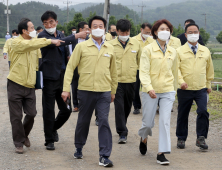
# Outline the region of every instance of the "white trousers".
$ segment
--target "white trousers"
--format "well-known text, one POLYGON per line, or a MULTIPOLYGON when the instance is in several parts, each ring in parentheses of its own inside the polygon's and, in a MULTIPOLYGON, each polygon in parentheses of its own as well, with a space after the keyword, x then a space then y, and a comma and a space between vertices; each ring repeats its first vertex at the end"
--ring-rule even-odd
POLYGON ((158 152, 161 153, 170 153, 171 151, 170 127, 171 111, 175 100, 175 96, 176 92, 172 91, 173 92, 161 93, 157 93, 157 98, 153 99, 150 97, 148 93, 142 92, 142 108, 143 108, 142 112, 143 116, 142 121, 142 126, 138 132, 139 136, 141 136, 143 141, 148 135, 152 137, 152 129, 154 126, 154 121, 156 113, 157 106, 159 101, 159 143, 158 152))

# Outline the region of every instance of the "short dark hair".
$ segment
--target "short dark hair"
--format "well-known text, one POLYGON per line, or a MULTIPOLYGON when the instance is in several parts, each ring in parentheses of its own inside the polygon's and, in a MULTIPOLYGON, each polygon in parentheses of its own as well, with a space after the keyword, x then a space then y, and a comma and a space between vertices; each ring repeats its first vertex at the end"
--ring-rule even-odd
POLYGON ((195 21, 191 19, 187 19, 184 23, 185 26, 185 23, 189 22, 190 23, 194 23, 195 25, 195 21))
POLYGON ((117 21, 117 23, 116 27, 117 31, 119 30, 123 32, 128 31, 130 31, 131 27, 131 24, 129 20, 125 19, 121 19, 117 21))
POLYGON ((70 30, 75 29, 77 28, 74 26, 70 28, 72 29, 70 30))
POLYGON ((91 28, 91 23, 92 25, 93 20, 102 20, 104 24, 104 27, 106 27, 106 24, 107 22, 103 17, 99 16, 96 16, 92 17, 89 21, 89 28, 91 28))
POLYGON ((199 31, 199 26, 198 25, 194 23, 192 23, 188 24, 185 28, 185 33, 187 31, 188 27, 192 26, 196 26, 198 29, 199 31))
POLYGON ((27 18, 22 18, 24 19, 21 19, 18 25, 18 30, 19 34, 23 34, 22 30, 24 30, 22 29, 28 30, 28 22, 32 21, 31 20, 27 18))
POLYGON ((152 29, 152 25, 149 23, 143 23, 141 26, 142 29, 145 29, 145 27, 149 27, 147 28, 152 29))
POLYGON ((111 26, 115 26, 117 25, 111 24, 108 29, 109 30, 111 30, 111 26))
POLYGON ((16 31, 16 34, 20 34, 19 33, 17 29, 13 29, 15 30, 12 30, 12 34, 14 34, 16 31))
POLYGON ((152 28, 151 33, 152 34, 154 39, 157 39, 158 38, 155 34, 154 32, 156 32, 162 24, 165 24, 169 27, 171 35, 173 32, 173 26, 169 21, 165 19, 161 19, 161 20, 156 21, 152 28))
POLYGON ((43 29, 41 26, 38 26, 36 30, 37 31, 43 29))
POLYGON ((57 14, 54 12, 49 10, 45 12, 41 17, 41 21, 43 22, 44 20, 48 20, 49 18, 53 18, 56 22, 57 20, 57 14))
POLYGON ((79 33, 79 29, 82 28, 83 29, 85 25, 88 25, 87 22, 83 21, 81 22, 79 22, 78 25, 78 30, 77 30, 79 33))

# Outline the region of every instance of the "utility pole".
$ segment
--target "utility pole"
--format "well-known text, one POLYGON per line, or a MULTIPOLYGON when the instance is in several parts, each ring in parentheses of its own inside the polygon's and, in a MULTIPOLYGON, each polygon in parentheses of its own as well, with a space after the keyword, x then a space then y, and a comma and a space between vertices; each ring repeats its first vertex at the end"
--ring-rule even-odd
POLYGON ((104 6, 104 10, 103 17, 107 22, 107 26, 106 31, 108 31, 109 23, 110 9, 110 0, 105 0, 104 6))
POLYGON ((207 28, 206 22, 207 24, 207 17, 206 19, 207 14, 205 14, 207 13, 201 14, 205 16, 205 32, 206 30, 206 26, 207 28))
POLYGON ((142 2, 142 6, 137 6, 140 7, 141 7, 141 23, 143 23, 143 8, 147 6, 143 5, 143 0, 142 2))
POLYGON ((7 30, 9 33, 9 14, 11 14, 11 11, 8 7, 8 0, 7 1, 7 8, 4 12, 7 16, 7 30))
POLYGON ((62 2, 65 4, 67 4, 67 25, 69 21, 69 4, 73 3, 72 2, 67 0, 67 1, 62 2))

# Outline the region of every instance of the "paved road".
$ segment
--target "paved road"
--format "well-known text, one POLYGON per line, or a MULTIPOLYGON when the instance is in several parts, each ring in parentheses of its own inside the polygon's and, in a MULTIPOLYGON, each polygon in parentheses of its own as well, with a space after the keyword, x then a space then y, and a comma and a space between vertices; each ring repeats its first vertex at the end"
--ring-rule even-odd
MULTIPOLYGON (((31 148, 24 148, 25 151, 23 155, 14 154, 14 148, 12 140, 7 101, 6 85, 7 81, 6 79, 8 72, 8 65, 1 55, 0 60, 0 131, 0 170, 8 169, 23 170, 39 169, 56 170, 91 170, 104 169, 98 166, 99 153, 98 148, 98 129, 94 122, 94 115, 93 117, 87 142, 83 150, 84 159, 80 160, 75 160, 73 157, 74 149, 74 134, 78 113, 73 113, 65 125, 58 131, 60 139, 60 141, 55 144, 56 150, 54 151, 46 151, 44 145, 41 99, 41 92, 39 89, 36 93, 37 97, 37 108, 38 114, 36 117, 34 127, 30 135, 31 148)), ((172 153, 166 157, 172 162, 169 166, 162 166, 156 163, 156 157, 158 146, 158 114, 156 117, 156 124, 153 130, 153 137, 149 137, 148 142, 148 152, 146 156, 141 156, 138 149, 140 139, 137 133, 141 125, 141 119, 142 115, 130 115, 128 123, 129 133, 127 145, 121 145, 117 144, 118 136, 115 131, 114 107, 111 103, 111 107, 109 120, 113 136, 113 151, 110 159, 114 162, 114 167, 110 169, 125 170, 164 169, 213 169, 211 170, 222 169, 222 163, 221 159, 222 155, 222 129, 221 120, 214 122, 210 122, 209 138, 207 141, 209 148, 209 152, 200 152, 198 148, 195 145, 195 141, 196 137, 195 132, 195 125, 196 113, 190 113, 189 124, 189 137, 186 143, 186 149, 180 150, 176 148, 176 140, 175 133, 177 108, 175 102, 174 111, 172 114, 171 125, 172 153)))

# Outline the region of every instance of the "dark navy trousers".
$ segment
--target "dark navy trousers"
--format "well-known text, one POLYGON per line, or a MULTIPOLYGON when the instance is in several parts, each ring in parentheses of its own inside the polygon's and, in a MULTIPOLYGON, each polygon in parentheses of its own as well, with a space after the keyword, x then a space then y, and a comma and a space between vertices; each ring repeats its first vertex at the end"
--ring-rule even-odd
POLYGON ((75 79, 73 76, 72 85, 71 83, 72 89, 73 104, 74 108, 77 107, 78 107, 77 91, 78 85, 78 79, 75 79))
POLYGON ((79 102, 79 111, 76 129, 75 132, 75 144, 76 148, 83 148, 86 142, 88 135, 91 120, 93 112, 96 108, 97 111, 99 124, 98 130, 99 146, 99 152, 100 156, 104 156, 109 157, 111 153, 112 149, 112 135, 108 120, 109 113, 110 109, 111 97, 111 92, 95 92, 78 90, 77 95, 79 102))
POLYGON ((204 89, 198 90, 186 90, 178 89, 177 93, 178 99, 178 114, 177 121, 176 136, 180 139, 186 141, 188 134, 188 121, 189 113, 194 99, 197 105, 197 109, 196 130, 197 138, 200 136, 205 136, 203 137, 207 138, 209 126, 209 114, 207 111, 207 90, 205 87, 204 89))

